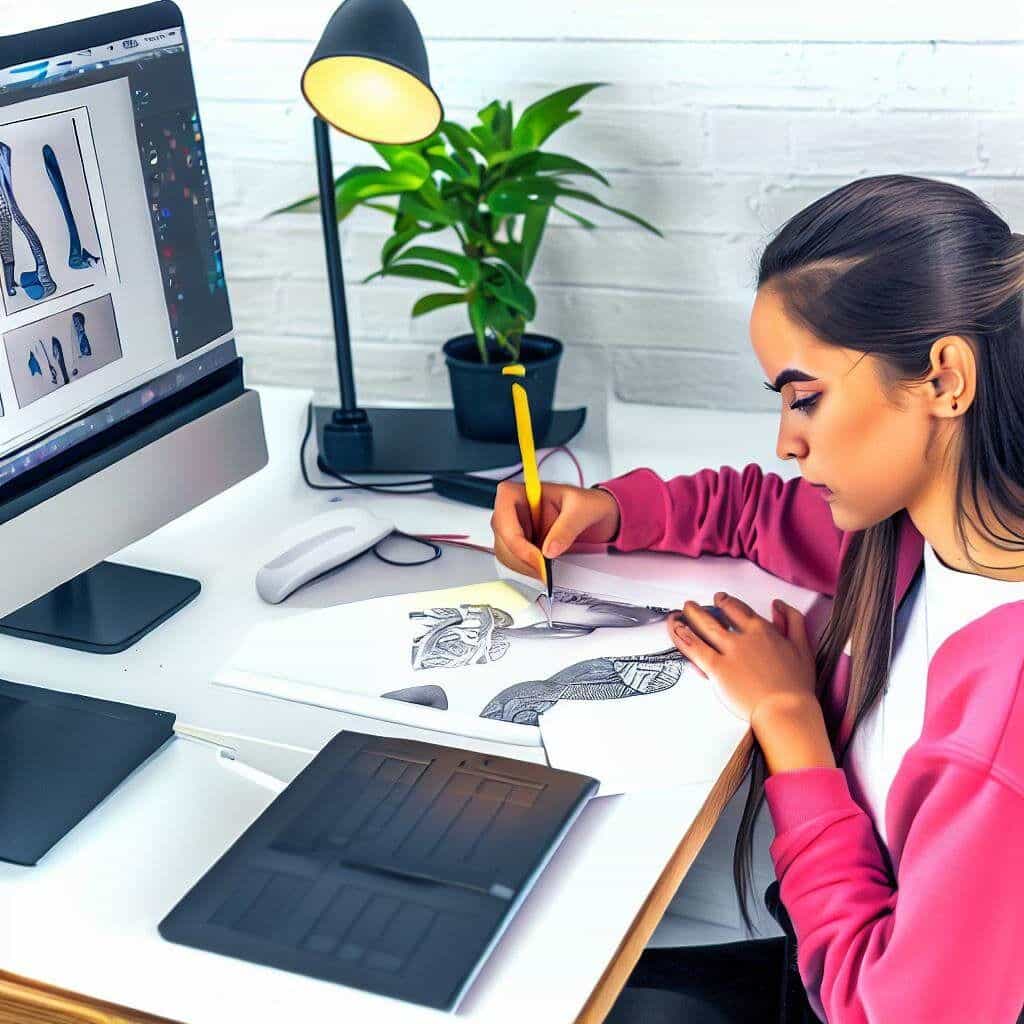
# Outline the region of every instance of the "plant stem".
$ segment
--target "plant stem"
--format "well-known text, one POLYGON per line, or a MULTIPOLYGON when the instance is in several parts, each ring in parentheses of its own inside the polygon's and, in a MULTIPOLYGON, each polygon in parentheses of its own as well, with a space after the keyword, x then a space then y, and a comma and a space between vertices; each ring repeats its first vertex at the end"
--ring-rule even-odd
POLYGON ((508 341, 506 336, 496 332, 496 339, 500 347, 507 351, 511 356, 513 362, 517 359, 518 355, 516 346, 508 341))

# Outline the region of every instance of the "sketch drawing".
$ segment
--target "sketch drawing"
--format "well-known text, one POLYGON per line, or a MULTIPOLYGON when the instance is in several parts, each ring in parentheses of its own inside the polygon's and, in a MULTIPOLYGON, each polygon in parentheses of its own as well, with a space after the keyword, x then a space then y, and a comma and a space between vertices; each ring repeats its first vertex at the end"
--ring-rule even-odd
POLYGON ((593 658, 571 665, 545 680, 521 682, 505 688, 488 702, 481 713, 481 717, 522 724, 537 725, 539 715, 560 700, 611 700, 663 691, 675 685, 689 659, 672 647, 664 651, 646 655, 593 658))
POLYGON ((508 612, 489 604, 462 604, 456 607, 433 608, 410 613, 410 619, 423 626, 413 640, 411 657, 413 669, 446 668, 485 664, 499 660, 506 654, 515 639, 554 640, 587 635, 599 628, 630 628, 664 620, 670 609, 635 605, 574 590, 555 587, 553 593, 553 620, 550 628, 545 620, 518 627, 508 612))

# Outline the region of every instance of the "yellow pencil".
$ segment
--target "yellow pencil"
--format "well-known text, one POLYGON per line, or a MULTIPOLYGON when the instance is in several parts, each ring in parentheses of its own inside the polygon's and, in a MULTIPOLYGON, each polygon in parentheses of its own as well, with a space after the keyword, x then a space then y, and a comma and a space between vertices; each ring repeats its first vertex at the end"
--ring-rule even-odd
MULTIPOLYGON (((543 543, 541 513, 542 486, 538 470, 534 437, 527 393, 522 384, 514 381, 511 386, 517 432, 523 467, 524 485, 533 523, 533 538, 538 547, 543 543)), ((553 583, 550 560, 542 555, 541 566, 542 578, 547 590, 549 625, 553 583)), ((525 377, 526 371, 522 364, 511 364, 502 368, 503 375, 525 377)))

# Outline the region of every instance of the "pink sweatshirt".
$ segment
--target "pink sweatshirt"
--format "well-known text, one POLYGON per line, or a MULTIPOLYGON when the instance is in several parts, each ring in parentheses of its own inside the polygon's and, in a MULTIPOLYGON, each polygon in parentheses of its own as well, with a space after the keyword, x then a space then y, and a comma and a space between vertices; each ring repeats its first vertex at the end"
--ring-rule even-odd
MULTIPOLYGON (((1000 605, 947 638, 929 663, 923 731, 904 756, 888 794, 885 813, 892 872, 869 815, 854 799, 844 770, 820 767, 776 773, 766 780, 766 797, 776 833, 770 848, 781 896, 796 934, 798 968, 813 1009, 827 1024, 1014 1024, 1024 1001, 1024 600, 1000 605)), ((786 480, 752 462, 739 471, 727 465, 664 481, 649 469, 638 469, 602 484, 620 503, 621 527, 612 549, 743 556, 779 578, 833 597, 841 560, 853 534, 837 529, 823 496, 802 478, 786 480)), ((924 539, 904 510, 900 519, 896 598, 898 607, 923 557, 924 539)), ((833 722, 850 679, 850 657, 843 653, 827 693, 825 715, 833 722)))

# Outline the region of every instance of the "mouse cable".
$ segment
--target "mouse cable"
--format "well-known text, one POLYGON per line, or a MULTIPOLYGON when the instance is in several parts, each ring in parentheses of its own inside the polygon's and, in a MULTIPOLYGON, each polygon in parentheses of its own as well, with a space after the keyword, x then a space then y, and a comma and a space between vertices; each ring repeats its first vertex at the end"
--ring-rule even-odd
POLYGON ((413 567, 428 564, 442 557, 442 549, 440 545, 424 537, 408 534, 396 529, 372 548, 373 554, 381 561, 389 565, 401 567, 413 567), (404 561, 394 560, 384 556, 378 550, 379 546, 397 536, 416 542, 432 549, 433 554, 419 561, 404 561))

